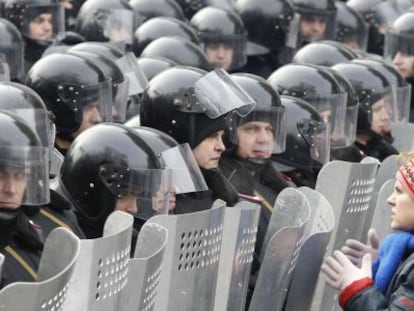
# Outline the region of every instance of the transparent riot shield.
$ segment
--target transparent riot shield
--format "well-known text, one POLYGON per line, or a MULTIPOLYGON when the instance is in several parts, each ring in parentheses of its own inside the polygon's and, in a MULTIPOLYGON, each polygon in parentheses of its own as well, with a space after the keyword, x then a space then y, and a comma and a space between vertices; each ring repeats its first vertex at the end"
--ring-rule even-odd
POLYGON ((233 207, 226 207, 223 229, 223 235, 221 249, 214 309, 216 311, 234 311, 245 310, 246 299, 249 282, 251 266, 254 252, 260 212, 260 206, 256 204, 246 201, 241 201, 233 207))
POLYGON ((128 282, 122 294, 122 311, 154 310, 155 300, 158 290, 162 265, 168 234, 167 230, 163 227, 153 223, 145 223, 141 229, 136 244, 134 256, 129 260, 128 269, 128 282))
POLYGON ((80 250, 80 240, 74 234, 63 228, 55 228, 49 235, 45 243, 44 248, 39 266, 37 278, 36 282, 20 282, 12 283, 5 287, 0 292, 0 310, 47 310, 62 310, 65 298, 80 250))
POLYGON ((105 223, 103 234, 101 238, 81 240, 81 248, 78 263, 75 268, 72 280, 72 284, 68 291, 67 297, 64 309, 75 311, 93 311, 97 310, 102 311, 114 311, 121 310, 121 293, 124 289, 127 283, 128 273, 128 264, 130 253, 133 220, 133 216, 124 212, 118 211, 114 211, 108 217, 105 223))

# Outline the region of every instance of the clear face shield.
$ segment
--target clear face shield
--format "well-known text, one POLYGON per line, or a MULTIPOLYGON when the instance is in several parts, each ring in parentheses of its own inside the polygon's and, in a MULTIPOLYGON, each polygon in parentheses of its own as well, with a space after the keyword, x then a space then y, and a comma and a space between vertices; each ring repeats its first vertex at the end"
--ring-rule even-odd
POLYGON ((326 123, 318 121, 306 119, 300 120, 297 125, 298 131, 302 136, 308 145, 310 151, 310 155, 312 159, 318 162, 322 165, 328 163, 330 156, 330 140, 329 136, 330 130, 330 125, 326 123))
POLYGON ((409 122, 409 118, 411 101, 411 88, 412 88, 411 84, 407 83, 407 84, 403 86, 399 86, 395 88, 395 93, 397 108, 396 106, 397 111, 397 115, 396 120, 400 122, 407 123, 409 122))
POLYGON ((133 11, 120 9, 115 9, 108 12, 103 24, 103 33, 106 38, 111 42, 123 42, 127 44, 132 44, 133 40, 134 26, 135 20, 133 11))
POLYGON ((228 113, 234 110, 239 116, 245 116, 251 112, 254 108, 256 103, 239 85, 235 83, 227 72, 223 69, 219 68, 206 74, 197 81, 195 83, 192 87, 182 94, 180 100, 176 102, 176 110, 188 113, 205 113, 209 118, 214 119, 228 113))
POLYGON ((323 121, 328 124, 331 131, 330 134, 330 148, 341 148, 353 143, 355 136, 348 138, 346 128, 348 126, 345 121, 346 121, 347 111, 347 92, 342 93, 332 94, 328 96, 318 96, 306 97, 305 100, 311 104, 319 113, 323 121))
POLYGON ((247 54, 246 50, 247 38, 247 34, 232 35, 228 35, 209 33, 201 33, 200 36, 201 47, 204 51, 210 63, 217 68, 222 68, 226 70, 232 70, 241 68, 247 61, 247 54))
POLYGON ((381 135, 389 133, 391 130, 391 121, 395 121, 396 113, 396 104, 394 95, 393 91, 390 86, 385 93, 378 95, 372 97, 370 110, 369 116, 369 120, 371 123, 371 130, 381 135))
POLYGON ((65 104, 70 109, 74 112, 76 121, 81 123, 83 119, 83 111, 86 109, 96 109, 96 113, 98 113, 103 121, 112 121, 112 83, 111 78, 105 81, 94 85, 85 85, 70 83, 60 83, 57 87, 58 100, 65 104))
POLYGON ((356 29, 348 27, 344 25, 338 25, 336 36, 336 40, 345 44, 353 49, 365 51, 367 50, 368 43, 369 27, 367 23, 363 23, 356 29))
POLYGON ((9 187, 13 187, 14 191, 13 196, 9 195, 6 201, 11 201, 18 206, 22 205, 40 205, 50 203, 49 180, 49 172, 48 168, 49 162, 49 149, 46 147, 26 147, 0 146, 0 182, 7 183, 9 187))
POLYGON ((121 58, 115 61, 116 63, 123 73, 126 78, 128 79, 129 83, 128 96, 138 95, 142 93, 148 82, 146 75, 138 64, 136 58, 134 54, 130 52, 121 58))
MULTIPOLYGON (((389 28, 385 35, 384 52, 384 56, 385 60, 391 63, 395 61, 398 57, 410 56, 414 56, 414 36, 406 34, 401 34, 393 32, 393 30, 389 28)), ((398 69, 398 64, 397 67, 398 69)))
POLYGON ((129 86, 129 80, 124 76, 123 81, 118 83, 113 83, 112 93, 113 97, 112 116, 112 121, 114 122, 123 123, 126 119, 126 114, 128 98, 129 86))
POLYGON ((188 143, 185 143, 169 149, 163 152, 159 155, 166 168, 170 170, 171 174, 171 183, 170 192, 172 195, 179 194, 203 191, 208 190, 208 187, 194 156, 191 148, 188 143))
MULTIPOLYGON (((319 14, 314 10, 306 10, 300 9, 300 19, 299 26, 300 40, 306 42, 313 42, 323 40, 332 40, 335 38, 336 20, 336 11, 323 12, 325 14, 319 14)), ((302 43, 300 46, 304 45, 302 43)))
POLYGON ((143 219, 147 219, 158 214, 167 214, 169 209, 170 202, 171 174, 170 170, 158 169, 144 169, 138 168, 134 169, 123 166, 110 164, 105 164, 100 166, 99 171, 99 177, 108 190, 116 197, 118 209, 122 209, 123 201, 129 206, 124 210, 138 218, 143 219))
POLYGON ((23 50, 24 52, 24 47, 22 42, 16 42, 3 47, 0 42, 0 57, 8 64, 10 76, 12 78, 16 78, 21 79, 24 75, 24 57, 23 50))
POLYGON ((0 82, 10 82, 10 71, 8 63, 2 58, 0 58, 0 82))
POLYGON ((245 117, 241 118, 233 114, 228 116, 229 128, 229 138, 232 143, 233 144, 238 146, 240 152, 244 152, 250 158, 266 158, 274 154, 285 152, 287 128, 285 107, 281 106, 275 106, 265 110, 255 110, 245 117))
POLYGON ((52 41, 63 36, 65 30, 64 7, 59 3, 52 4, 48 4, 40 5, 32 4, 28 6, 22 18, 24 27, 23 32, 24 35, 34 40, 46 42, 52 41))
POLYGON ((300 22, 301 18, 299 13, 295 13, 292 18, 288 17, 286 21, 286 25, 282 27, 285 29, 286 34, 286 38, 285 45, 295 50, 296 49, 298 48, 298 41, 300 29, 300 22))

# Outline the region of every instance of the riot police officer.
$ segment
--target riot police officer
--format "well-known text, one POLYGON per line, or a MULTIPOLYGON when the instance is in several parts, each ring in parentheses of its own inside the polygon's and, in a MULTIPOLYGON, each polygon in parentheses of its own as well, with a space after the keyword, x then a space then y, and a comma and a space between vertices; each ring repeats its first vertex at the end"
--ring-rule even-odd
POLYGON ((64 12, 63 8, 60 4, 50 0, 6 0, 4 3, 4 17, 12 22, 19 29, 23 36, 25 44, 25 72, 27 72, 30 68, 42 55, 45 50, 52 42, 63 34, 64 30, 64 12))
POLYGON ((248 36, 247 40, 247 64, 239 71, 251 73, 267 78, 273 71, 281 66, 290 62, 297 45, 298 29, 298 16, 296 15, 294 6, 290 0, 273 0, 269 2, 268 0, 240 0, 235 3, 235 10, 240 16, 242 20, 248 36))
POLYGON ((223 69, 217 69, 209 73, 205 71, 194 68, 176 66, 160 73, 151 80, 143 94, 140 117, 142 125, 152 127, 165 132, 181 143, 189 143, 198 165, 202 171, 210 190, 191 194, 177 196, 177 206, 174 212, 179 213, 196 211, 210 208, 213 201, 218 198, 223 199, 229 205, 235 204, 238 200, 238 195, 234 188, 222 175, 218 168, 219 160, 225 148, 222 138, 225 130, 228 126, 225 118, 228 113, 235 110, 244 115, 252 110, 254 101, 236 84, 232 80, 223 69))
POLYGON ((54 122, 56 126, 56 139, 55 144, 56 148, 64 154, 75 137, 81 133, 85 129, 103 121, 112 121, 112 87, 110 79, 106 77, 104 72, 97 66, 93 63, 82 57, 75 55, 58 53, 49 55, 39 60, 29 72, 26 78, 26 85, 38 93, 44 102, 47 108, 54 116, 54 122))
POLYGON ((396 112, 396 104, 392 87, 386 76, 376 69, 365 64, 351 62, 334 65, 332 68, 344 76, 352 85, 359 100, 359 105, 357 127, 357 133, 355 141, 356 146, 366 155, 374 157, 381 161, 391 154, 397 154, 398 152, 383 134, 390 131, 391 123, 395 116, 396 112))
POLYGON ((216 68, 224 68, 225 70, 232 71, 236 69, 240 69, 247 62, 246 49, 247 33, 240 17, 236 12, 213 7, 205 7, 197 12, 190 21, 190 25, 194 28, 200 39, 201 44, 205 52, 210 63, 216 68))

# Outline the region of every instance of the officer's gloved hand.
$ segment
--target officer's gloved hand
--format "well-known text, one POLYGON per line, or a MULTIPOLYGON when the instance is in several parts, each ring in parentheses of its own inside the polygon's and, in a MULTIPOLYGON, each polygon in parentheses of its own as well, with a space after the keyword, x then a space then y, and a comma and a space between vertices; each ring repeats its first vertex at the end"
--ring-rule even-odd
POLYGON ((380 242, 377 234, 375 229, 371 228, 368 232, 367 237, 367 245, 359 241, 352 239, 347 240, 341 250, 355 266, 361 267, 362 259, 365 254, 370 253, 373 261, 378 257, 378 251, 380 242))
POLYGON ((330 256, 324 260, 321 269, 325 275, 325 279, 328 284, 334 288, 341 291, 354 282, 366 278, 372 278, 372 259, 370 253, 365 254, 362 259, 361 268, 354 265, 348 258, 345 254, 338 250, 333 253, 333 256, 330 256))

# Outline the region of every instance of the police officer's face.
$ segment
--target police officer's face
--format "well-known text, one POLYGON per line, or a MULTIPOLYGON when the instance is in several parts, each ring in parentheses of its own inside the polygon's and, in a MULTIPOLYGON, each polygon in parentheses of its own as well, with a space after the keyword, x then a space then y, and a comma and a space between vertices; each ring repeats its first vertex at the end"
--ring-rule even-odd
POLYGON ((238 148, 236 153, 239 157, 244 159, 251 158, 263 159, 270 158, 273 149, 274 139, 273 128, 271 124, 267 122, 257 121, 251 121, 253 122, 248 122, 242 125, 237 129, 238 137, 238 148))
POLYGON ((5 167, 0 167, 0 208, 16 209, 20 206, 23 198, 26 187, 26 175, 23 168, 5 167))
POLYGON ((300 31, 304 38, 305 38, 312 41, 314 40, 318 40, 323 38, 327 25, 327 23, 325 19, 317 16, 310 16, 308 17, 302 17, 301 21, 300 22, 300 31))
POLYGON ((397 52, 392 61, 394 65, 398 70, 403 77, 406 78, 414 77, 414 55, 408 55, 401 52, 397 52))
POLYGON ((230 68, 231 64, 232 64, 234 51, 232 46, 230 44, 224 43, 210 43, 212 44, 207 44, 205 47, 205 52, 210 64, 217 68, 222 68, 226 70, 230 68))
POLYGON ((389 104, 386 99, 387 98, 383 98, 375 103, 372 107, 372 116, 371 129, 378 134, 382 135, 385 134, 389 133, 391 131, 390 114, 389 104))
POLYGON ((201 143, 195 147, 192 151, 199 167, 206 169, 210 169, 217 168, 221 155, 225 150, 225 146, 223 142, 222 138, 224 134, 224 131, 215 132, 208 137, 201 141, 201 143))
POLYGON ((137 199, 136 195, 130 194, 124 194, 119 198, 117 199, 116 203, 115 210, 117 210, 129 213, 134 215, 138 212, 137 199))
POLYGON ((80 133, 96 124, 103 122, 102 116, 101 116, 98 105, 96 104, 92 104, 87 106, 83 109, 83 117, 82 122, 78 130, 72 134, 73 138, 77 137, 80 133))
POLYGON ((53 27, 52 14, 48 13, 44 13, 37 16, 30 22, 29 27, 29 34, 28 34, 31 39, 43 41, 47 41, 51 40, 53 32, 53 27))

